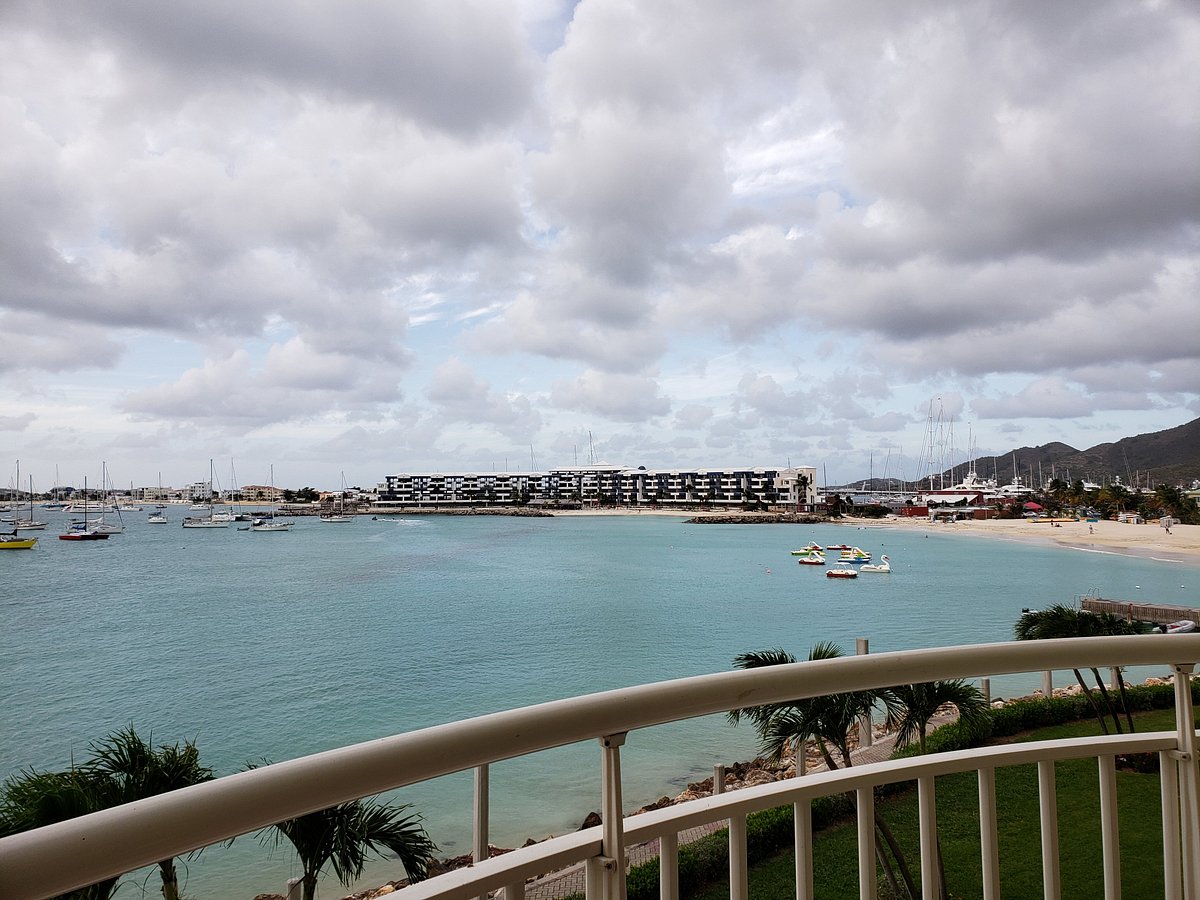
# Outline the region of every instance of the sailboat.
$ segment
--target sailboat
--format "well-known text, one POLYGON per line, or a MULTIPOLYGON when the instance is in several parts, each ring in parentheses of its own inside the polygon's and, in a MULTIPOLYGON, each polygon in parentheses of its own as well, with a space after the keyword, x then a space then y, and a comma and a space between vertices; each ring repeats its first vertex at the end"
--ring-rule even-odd
POLYGON ((182 528, 228 528, 229 522, 214 519, 212 507, 213 462, 210 458, 210 478, 208 491, 209 495, 207 505, 208 515, 203 517, 189 516, 182 521, 182 528))
MULTIPOLYGON (((157 502, 154 509, 148 516, 146 521, 150 524, 168 524, 168 518, 164 511, 166 508, 165 503, 157 502)), ((162 495, 161 473, 159 473, 157 499, 161 501, 162 495)))
POLYGON ((343 471, 341 475, 341 482, 342 488, 337 501, 334 507, 334 512, 320 515, 320 521, 325 523, 338 524, 350 523, 354 521, 354 517, 345 513, 344 504, 346 489, 346 485, 343 471))
MULTIPOLYGON (((33 487, 32 476, 29 477, 29 514, 27 519, 16 518, 13 524, 16 531, 44 530, 46 527, 46 522, 36 521, 33 516, 33 487)), ((17 477, 19 486, 19 460, 17 466, 17 477)))
POLYGON ((85 500, 83 508, 83 516, 82 527, 77 527, 75 523, 70 524, 66 532, 58 536, 60 540, 77 541, 105 540, 109 537, 108 533, 94 531, 88 528, 87 517, 87 480, 85 475, 83 493, 85 500))
POLYGON ((41 504, 41 508, 46 509, 63 509, 67 506, 61 499, 59 495, 59 474, 58 467, 56 464, 55 483, 52 500, 41 504))
POLYGON ((106 462, 102 461, 102 485, 101 489, 104 499, 101 506, 102 511, 107 506, 117 514, 118 523, 108 523, 103 515, 98 517, 90 530, 97 533, 102 533, 107 535, 124 533, 123 517, 115 498, 115 492, 111 488, 106 466, 106 462))
POLYGON ((232 506, 228 509, 224 509, 220 512, 211 513, 211 517, 214 522, 223 523, 228 523, 244 519, 234 512, 232 508, 233 499, 236 494, 236 475, 233 469, 233 462, 231 458, 231 478, 233 482, 229 496, 229 501, 232 506))
MULTIPOLYGON (((295 523, 289 520, 285 521, 275 518, 279 515, 277 506, 275 510, 267 511, 256 511, 251 518, 251 524, 248 530, 254 532, 289 532, 295 523)), ((271 497, 275 496, 273 463, 270 468, 269 485, 271 489, 271 497)))
POLYGON ((0 533, 0 550, 9 549, 32 549, 37 543, 37 537, 21 537, 15 531, 7 533, 0 533))

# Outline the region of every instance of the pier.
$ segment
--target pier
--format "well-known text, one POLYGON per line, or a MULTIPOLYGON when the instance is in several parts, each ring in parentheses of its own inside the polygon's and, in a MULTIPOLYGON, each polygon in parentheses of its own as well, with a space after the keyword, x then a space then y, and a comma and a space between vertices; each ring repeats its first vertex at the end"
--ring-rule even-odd
POLYGON ((1084 597, 1081 601, 1081 609, 1094 613, 1109 613, 1126 619, 1150 622, 1156 624, 1168 624, 1182 620, 1190 620, 1200 623, 1200 607, 1192 607, 1135 601, 1084 597))

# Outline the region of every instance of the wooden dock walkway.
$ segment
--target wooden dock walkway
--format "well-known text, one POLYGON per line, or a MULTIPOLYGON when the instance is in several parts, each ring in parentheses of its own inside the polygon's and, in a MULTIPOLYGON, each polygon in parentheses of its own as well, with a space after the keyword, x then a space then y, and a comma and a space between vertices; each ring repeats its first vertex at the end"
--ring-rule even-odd
POLYGON ((1081 601, 1081 609, 1095 613, 1110 613, 1125 619, 1143 621, 1158 624, 1167 624, 1182 620, 1190 620, 1200 623, 1200 608, 1135 601, 1084 597, 1081 601))

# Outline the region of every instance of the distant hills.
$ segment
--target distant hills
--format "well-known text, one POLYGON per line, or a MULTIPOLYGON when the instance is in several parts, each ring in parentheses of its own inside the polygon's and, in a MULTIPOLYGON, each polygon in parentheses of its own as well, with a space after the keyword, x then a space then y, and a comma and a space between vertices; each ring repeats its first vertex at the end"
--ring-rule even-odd
MULTIPOLYGON (((1048 480, 1052 474, 1064 480, 1081 479, 1103 484, 1118 476, 1126 486, 1148 485, 1152 488, 1163 483, 1191 488, 1193 480, 1200 479, 1200 418, 1183 425, 1159 432, 1137 435, 1080 451, 1059 441, 1036 447, 1020 447, 996 456, 976 458, 976 473, 982 478, 995 477, 1001 485, 1012 480, 1014 455, 1023 482, 1036 485, 1039 477, 1048 480)), ((948 485, 961 478, 965 466, 961 464, 945 474, 948 485)), ((867 489, 874 490, 887 489, 884 479, 875 479, 867 489)))

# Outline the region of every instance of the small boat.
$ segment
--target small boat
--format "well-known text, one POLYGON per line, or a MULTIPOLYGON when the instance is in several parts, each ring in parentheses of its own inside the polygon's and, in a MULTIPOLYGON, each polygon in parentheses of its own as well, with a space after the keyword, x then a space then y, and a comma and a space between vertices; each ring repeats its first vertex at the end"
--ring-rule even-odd
POLYGON ((822 566, 826 564, 826 559, 824 555, 820 553, 810 553, 797 559, 798 564, 803 565, 807 565, 822 566))
POLYGON ((794 550, 790 551, 791 555, 800 556, 816 553, 821 553, 825 550, 821 546, 811 541, 808 545, 798 550, 794 550))
POLYGON ((858 571, 851 568, 834 568, 826 571, 826 577, 831 578, 838 578, 850 579, 858 577, 858 571))
POLYGON ((1162 632, 1168 634, 1181 634, 1193 632, 1197 628, 1197 623, 1192 620, 1179 620, 1168 624, 1159 626, 1162 632))
POLYGON ((84 531, 92 533, 108 535, 124 533, 123 523, 118 524, 108 523, 103 516, 98 516, 89 523, 85 516, 84 520, 73 520, 68 527, 70 531, 75 532, 84 531))
POLYGON ((18 536, 15 531, 10 533, 0 534, 0 550, 9 549, 32 549, 36 544, 38 539, 34 537, 27 538, 18 536))
POLYGON ((825 550, 839 550, 837 551, 849 550, 851 549, 850 545, 842 544, 830 544, 826 546, 825 550))
POLYGON ((277 522, 267 518, 257 518, 252 521, 248 530, 258 532, 283 532, 290 531, 293 523, 291 522, 277 522))
POLYGON ((877 564, 869 563, 861 566, 860 571, 864 572, 887 573, 891 573, 890 561, 888 555, 881 555, 881 562, 877 564))
POLYGON ((156 510, 147 516, 147 523, 152 524, 168 524, 168 519, 165 513, 156 510))
POLYGON ((871 554, 857 547, 841 551, 838 560, 839 563, 850 564, 856 564, 869 562, 871 558, 871 554))
POLYGON ((228 528, 230 523, 221 521, 215 521, 211 518, 207 517, 194 517, 190 516, 184 518, 181 524, 185 528, 228 528))
MULTIPOLYGON (((83 510, 83 520, 79 523, 70 523, 66 531, 58 536, 59 540, 72 541, 86 541, 105 540, 109 538, 109 533, 92 530, 88 525, 87 517, 88 507, 85 499, 83 510)), ((87 497, 87 480, 85 475, 84 482, 84 497, 87 497)))

